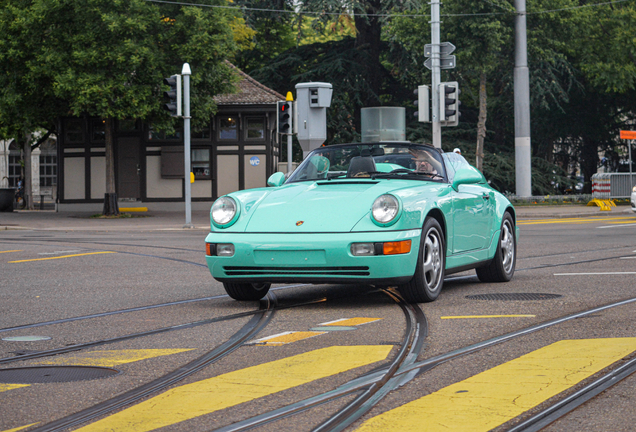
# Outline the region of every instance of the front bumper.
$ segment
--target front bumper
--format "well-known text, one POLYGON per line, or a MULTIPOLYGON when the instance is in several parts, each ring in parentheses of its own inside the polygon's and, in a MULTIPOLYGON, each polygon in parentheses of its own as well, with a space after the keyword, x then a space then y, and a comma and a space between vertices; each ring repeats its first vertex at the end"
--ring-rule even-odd
POLYGON ((354 283, 377 284, 401 284, 409 281, 414 274, 418 255, 421 230, 410 230, 406 231, 393 231, 349 233, 261 234, 211 232, 206 238, 206 243, 232 243, 236 250, 232 257, 214 256, 206 256, 207 265, 213 277, 221 282, 252 283, 261 282, 284 283, 300 282, 313 283, 354 283), (351 243, 374 242, 390 242, 411 239, 411 252, 395 255, 353 256, 351 252, 351 243))

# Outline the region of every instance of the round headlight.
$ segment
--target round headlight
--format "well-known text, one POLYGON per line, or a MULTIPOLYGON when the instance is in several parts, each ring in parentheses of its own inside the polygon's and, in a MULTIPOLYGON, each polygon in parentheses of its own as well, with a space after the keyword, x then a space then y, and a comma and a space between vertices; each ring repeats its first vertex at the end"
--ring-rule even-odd
POLYGON ((211 209, 211 217, 215 224, 220 225, 225 225, 229 223, 233 220, 236 215, 237 211, 237 205, 234 199, 227 197, 221 197, 215 201, 211 209))
POLYGON ((399 213, 399 202, 394 196, 386 194, 388 195, 382 195, 375 200, 372 207, 372 215, 374 220, 383 225, 388 224, 394 220, 399 213))

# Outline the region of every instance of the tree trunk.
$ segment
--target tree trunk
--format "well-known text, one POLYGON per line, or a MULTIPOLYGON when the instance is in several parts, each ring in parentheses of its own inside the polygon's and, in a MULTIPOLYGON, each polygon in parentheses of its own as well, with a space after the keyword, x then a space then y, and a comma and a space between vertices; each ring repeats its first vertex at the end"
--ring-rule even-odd
POLYGON ((483 172, 484 145, 484 142, 486 134, 487 104, 486 79, 486 73, 482 72, 480 76, 479 95, 479 111, 477 129, 476 158, 476 168, 483 172))
POLYGON ((104 199, 103 215, 118 215, 119 213, 118 203, 116 191, 115 176, 114 151, 114 122, 112 118, 105 118, 105 172, 106 176, 105 181, 105 187, 106 191, 104 199))
POLYGON ((31 140, 32 134, 27 132, 24 136, 24 182, 24 194, 23 198, 25 205, 25 210, 34 210, 32 179, 31 140))

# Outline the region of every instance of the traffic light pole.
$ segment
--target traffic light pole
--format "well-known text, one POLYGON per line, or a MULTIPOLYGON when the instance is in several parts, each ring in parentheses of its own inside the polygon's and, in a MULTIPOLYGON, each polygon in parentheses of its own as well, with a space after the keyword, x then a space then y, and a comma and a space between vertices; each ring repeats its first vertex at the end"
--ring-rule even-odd
POLYGON ((432 134, 433 146, 437 148, 441 148, 441 126, 439 113, 441 108, 440 106, 439 87, 441 80, 440 47, 440 4, 439 0, 432 0, 431 3, 431 57, 432 85, 431 91, 432 101, 432 134))
POLYGON ((526 11, 526 0, 514 0, 517 14, 515 18, 515 57, 514 80, 514 107, 515 129, 515 156, 516 178, 516 195, 520 197, 531 197, 531 153, 530 120, 529 81, 529 73, 527 61, 526 11))
POLYGON ((191 222, 191 158, 190 143, 191 139, 190 134, 190 80, 191 70, 188 63, 184 63, 182 70, 183 80, 184 130, 184 173, 185 195, 185 224, 182 228, 194 228, 194 226, 191 222))

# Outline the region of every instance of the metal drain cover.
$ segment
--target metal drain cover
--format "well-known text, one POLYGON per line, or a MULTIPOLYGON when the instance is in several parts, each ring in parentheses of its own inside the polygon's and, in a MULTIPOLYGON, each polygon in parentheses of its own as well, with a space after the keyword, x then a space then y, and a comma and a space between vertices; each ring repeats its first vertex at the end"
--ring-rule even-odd
POLYGON ((537 293, 494 293, 490 294, 484 294, 470 295, 465 297, 472 300, 490 300, 513 301, 545 300, 558 298, 563 296, 557 294, 537 293))
POLYGON ((119 374, 120 371, 109 368, 96 367, 74 366, 43 366, 41 367, 31 367, 4 369, 0 369, 0 383, 23 384, 65 382, 97 379, 119 374))

